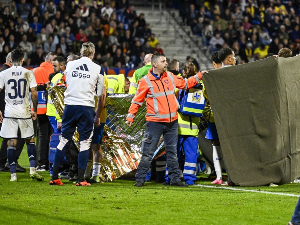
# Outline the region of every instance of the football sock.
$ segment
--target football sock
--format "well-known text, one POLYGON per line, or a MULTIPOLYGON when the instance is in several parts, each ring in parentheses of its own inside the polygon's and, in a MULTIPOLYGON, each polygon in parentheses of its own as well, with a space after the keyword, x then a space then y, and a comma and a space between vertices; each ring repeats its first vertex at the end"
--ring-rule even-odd
POLYGON ((86 169, 89 158, 89 151, 87 150, 85 151, 80 151, 78 154, 78 168, 85 170, 86 169))
POLYGON ((15 155, 16 147, 12 146, 8 146, 7 149, 7 156, 10 169, 11 174, 15 174, 16 172, 16 159, 15 155))
POLYGON ((215 170, 217 177, 218 180, 222 179, 222 173, 221 169, 220 160, 218 154, 218 149, 220 149, 220 146, 216 146, 214 145, 212 146, 213 148, 213 161, 215 170))
POLYGON ((101 167, 101 164, 98 162, 94 162, 93 164, 93 168, 92 177, 97 176, 99 176, 101 167))
POLYGON ((35 168, 36 166, 36 147, 34 142, 31 142, 27 144, 27 151, 29 159, 30 167, 30 168, 33 167, 35 168))

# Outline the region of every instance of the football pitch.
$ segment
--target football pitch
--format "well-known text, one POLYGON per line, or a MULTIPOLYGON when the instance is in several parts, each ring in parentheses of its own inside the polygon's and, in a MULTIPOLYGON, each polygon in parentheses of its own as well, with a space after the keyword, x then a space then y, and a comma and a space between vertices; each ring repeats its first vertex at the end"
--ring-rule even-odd
POLYGON ((287 184, 276 187, 263 186, 259 187, 227 187, 211 185, 209 180, 204 177, 199 178, 195 185, 184 188, 165 186, 152 182, 147 183, 141 188, 134 187, 134 180, 117 180, 106 183, 94 184, 90 187, 75 187, 71 181, 63 180, 65 186, 48 186, 50 176, 48 172, 41 172, 45 179, 43 182, 33 181, 29 178, 29 164, 25 148, 18 163, 27 168, 27 173, 18 173, 18 182, 10 182, 10 172, 0 172, 0 224, 131 224, 225 224, 249 224, 253 225, 274 224, 287 224, 293 213, 300 191, 300 184, 287 184))

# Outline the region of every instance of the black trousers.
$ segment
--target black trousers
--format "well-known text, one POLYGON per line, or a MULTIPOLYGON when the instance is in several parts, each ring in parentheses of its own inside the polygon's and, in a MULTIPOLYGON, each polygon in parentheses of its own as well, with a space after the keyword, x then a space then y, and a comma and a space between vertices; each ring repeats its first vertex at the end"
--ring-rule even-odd
POLYGON ((49 166, 49 162, 48 158, 49 154, 49 145, 50 137, 52 133, 52 129, 48 118, 49 117, 44 114, 42 114, 37 116, 37 130, 38 136, 37 134, 38 144, 38 153, 39 159, 38 161, 40 166, 42 165, 46 165, 47 169, 49 166))

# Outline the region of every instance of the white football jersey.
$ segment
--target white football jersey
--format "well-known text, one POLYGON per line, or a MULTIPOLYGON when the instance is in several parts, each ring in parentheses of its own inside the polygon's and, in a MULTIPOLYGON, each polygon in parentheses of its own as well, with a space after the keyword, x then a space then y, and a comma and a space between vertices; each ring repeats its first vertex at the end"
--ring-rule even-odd
POLYGON ((77 60, 68 62, 65 72, 65 77, 67 88, 64 94, 65 97, 64 102, 67 105, 78 105, 94 107, 95 103, 94 96, 100 96, 102 93, 104 85, 104 72, 102 67, 93 62, 89 57, 83 57, 77 60))
POLYGON ((26 119, 31 118, 30 99, 29 97, 30 89, 37 86, 35 78, 33 72, 21 66, 13 66, 10 68, 5 70, 0 73, 0 87, 2 90, 5 86, 5 103, 6 103, 4 115, 5 118, 21 118, 26 119))

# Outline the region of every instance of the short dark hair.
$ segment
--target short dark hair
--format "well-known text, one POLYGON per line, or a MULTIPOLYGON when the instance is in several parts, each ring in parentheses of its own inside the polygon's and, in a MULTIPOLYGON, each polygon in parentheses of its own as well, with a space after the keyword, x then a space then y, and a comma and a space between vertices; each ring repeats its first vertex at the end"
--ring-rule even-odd
POLYGON ((233 50, 230 48, 222 48, 220 51, 219 49, 218 56, 219 59, 222 63, 228 56, 233 54, 233 50))
POLYGON ((59 64, 61 64, 65 65, 66 63, 66 62, 65 58, 61 56, 59 56, 55 57, 52 61, 58 61, 59 64))
POLYGON ((153 64, 153 62, 157 62, 158 58, 162 57, 161 56, 165 57, 165 55, 161 53, 154 53, 152 56, 151 60, 151 64, 153 64))
POLYGON ((174 70, 176 66, 179 61, 176 59, 170 59, 168 63, 168 70, 174 70))
POLYGON ((221 64, 222 62, 219 58, 219 54, 218 56, 219 52, 218 51, 214 51, 216 52, 213 52, 211 56, 211 60, 217 64, 221 64))
POLYGON ((281 48, 278 53, 278 57, 280 57, 287 58, 292 56, 292 50, 288 48, 281 48))
POLYGON ((14 63, 17 62, 22 62, 20 61, 24 58, 24 54, 25 55, 23 50, 19 48, 15 48, 17 49, 14 49, 11 53, 12 62, 14 63))

